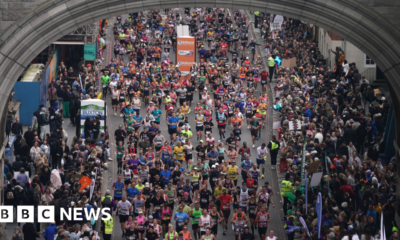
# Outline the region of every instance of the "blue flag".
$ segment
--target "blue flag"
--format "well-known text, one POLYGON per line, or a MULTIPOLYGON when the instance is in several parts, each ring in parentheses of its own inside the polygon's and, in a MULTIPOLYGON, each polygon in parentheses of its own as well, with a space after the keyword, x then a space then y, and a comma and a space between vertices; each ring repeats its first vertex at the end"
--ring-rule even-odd
POLYGON ((285 229, 286 233, 290 234, 291 233, 298 229, 301 229, 301 227, 297 226, 289 226, 289 224, 287 229, 285 229))
POLYGON ((318 238, 320 238, 321 223, 322 213, 322 196, 320 192, 319 193, 317 199, 316 205, 316 209, 318 221, 317 223, 318 229, 318 238))

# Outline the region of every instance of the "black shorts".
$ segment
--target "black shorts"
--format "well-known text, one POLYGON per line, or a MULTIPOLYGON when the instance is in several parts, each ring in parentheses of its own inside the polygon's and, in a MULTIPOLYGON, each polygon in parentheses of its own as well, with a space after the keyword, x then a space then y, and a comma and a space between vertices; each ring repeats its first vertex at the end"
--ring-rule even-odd
POLYGON ((168 131, 170 135, 177 133, 177 129, 175 128, 169 128, 168 131))
POLYGON ((119 102, 120 103, 124 103, 125 102, 125 98, 121 99, 120 97, 119 102))
POLYGON ((159 150, 163 147, 162 146, 158 147, 159 146, 155 146, 155 148, 156 152, 161 151, 159 150))
POLYGON ((222 210, 224 209, 221 210, 223 214, 222 214, 224 218, 229 219, 230 213, 230 209, 226 210, 222 210))
POLYGON ((258 227, 258 232, 261 237, 262 234, 265 235, 267 231, 267 227, 258 227))
POLYGON ((225 129, 226 128, 226 124, 222 124, 224 125, 218 125, 218 129, 225 129))
POLYGON ((257 137, 258 135, 258 131, 256 130, 251 130, 251 136, 257 137))
POLYGON ((146 90, 144 90, 143 93, 144 96, 149 96, 150 95, 150 91, 146 90))
POLYGON ((112 99, 112 105, 118 105, 118 99, 112 99))
POLYGON ((129 219, 129 215, 119 215, 120 224, 121 223, 125 222, 129 219))
POLYGON ((247 113, 246 111, 246 118, 252 118, 253 117, 253 113, 247 113))
POLYGON ((204 130, 204 126, 196 126, 196 130, 197 132, 202 131, 204 130))
POLYGON ((170 224, 171 220, 169 219, 167 220, 161 220, 162 225, 166 224, 164 225, 168 226, 170 224))
POLYGON ((114 196, 114 201, 117 200, 117 201, 121 201, 122 199, 122 197, 118 197, 114 196))
POLYGON ((193 95, 187 95, 186 97, 186 101, 190 102, 193 101, 193 95))
POLYGON ((267 82, 269 81, 265 80, 261 80, 261 85, 267 85, 267 82))
POLYGON ((199 227, 198 223, 196 224, 193 223, 192 226, 192 230, 194 231, 198 229, 199 227))

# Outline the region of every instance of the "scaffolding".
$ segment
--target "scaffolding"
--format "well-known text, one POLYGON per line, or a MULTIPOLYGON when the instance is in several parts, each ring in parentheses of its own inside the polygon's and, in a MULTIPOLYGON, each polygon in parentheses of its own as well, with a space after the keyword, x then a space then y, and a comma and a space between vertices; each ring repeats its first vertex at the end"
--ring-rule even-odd
POLYGON ((85 44, 96 44, 96 39, 99 27, 99 23, 98 22, 92 23, 83 26, 75 30, 66 36, 80 36, 84 38, 84 40, 83 38, 85 44))

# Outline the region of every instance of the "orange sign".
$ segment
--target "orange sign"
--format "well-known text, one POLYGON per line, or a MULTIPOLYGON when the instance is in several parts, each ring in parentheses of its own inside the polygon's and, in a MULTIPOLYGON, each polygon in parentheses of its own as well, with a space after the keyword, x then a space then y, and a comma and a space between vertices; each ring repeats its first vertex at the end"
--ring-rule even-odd
POLYGON ((178 65, 181 72, 181 80, 183 80, 185 76, 189 75, 190 73, 190 69, 193 65, 195 62, 195 38, 193 37, 178 37, 177 42, 177 58, 176 56, 177 61, 176 65, 178 65))
POLYGON ((81 191, 91 184, 92 180, 92 179, 86 176, 83 176, 79 181, 80 185, 81 183, 80 191, 81 191))

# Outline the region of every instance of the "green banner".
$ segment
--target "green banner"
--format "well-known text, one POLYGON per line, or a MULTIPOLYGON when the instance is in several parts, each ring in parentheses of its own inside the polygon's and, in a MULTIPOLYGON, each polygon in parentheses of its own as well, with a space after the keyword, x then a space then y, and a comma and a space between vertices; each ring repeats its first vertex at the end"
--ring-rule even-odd
POLYGON ((96 45, 94 44, 88 44, 84 45, 84 60, 95 60, 97 51, 96 50, 96 45))

